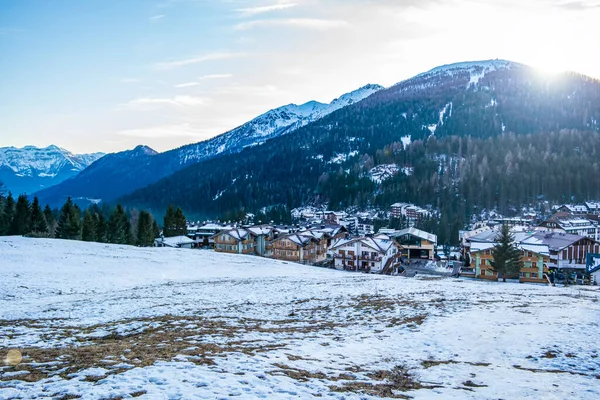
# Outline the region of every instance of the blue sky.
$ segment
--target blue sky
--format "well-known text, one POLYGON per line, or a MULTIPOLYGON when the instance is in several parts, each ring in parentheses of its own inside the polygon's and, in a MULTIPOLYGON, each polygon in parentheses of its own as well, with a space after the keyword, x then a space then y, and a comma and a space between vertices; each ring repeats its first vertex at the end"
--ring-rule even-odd
POLYGON ((206 139, 233 128, 276 106, 313 100, 326 101, 371 82, 387 86, 441 64, 482 59, 503 58, 526 63, 550 71, 570 69, 600 78, 600 1, 533 0, 526 2, 511 0, 468 1, 460 0, 158 0, 59 0, 1 0, 0 11, 0 146, 46 145, 55 144, 75 152, 120 151, 143 143, 161 151, 206 139))

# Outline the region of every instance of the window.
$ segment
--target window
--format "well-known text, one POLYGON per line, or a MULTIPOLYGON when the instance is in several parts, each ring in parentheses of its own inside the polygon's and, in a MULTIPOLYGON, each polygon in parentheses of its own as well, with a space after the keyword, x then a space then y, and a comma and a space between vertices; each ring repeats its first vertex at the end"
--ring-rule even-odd
POLYGON ((531 264, 532 268, 537 268, 537 263, 536 262, 532 262, 531 264))

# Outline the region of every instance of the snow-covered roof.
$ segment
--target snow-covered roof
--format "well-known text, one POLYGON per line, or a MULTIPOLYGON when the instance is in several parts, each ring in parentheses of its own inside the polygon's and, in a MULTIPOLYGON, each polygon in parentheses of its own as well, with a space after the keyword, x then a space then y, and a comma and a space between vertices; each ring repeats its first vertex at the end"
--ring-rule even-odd
POLYGON ((247 229, 241 228, 233 228, 231 229, 222 230, 217 234, 226 234, 238 241, 242 241, 247 240, 250 235, 250 233, 247 229))
POLYGON ((186 236, 176 236, 174 237, 166 237, 161 239, 161 241, 165 246, 172 247, 177 247, 183 245, 196 243, 191 239, 186 236))
POLYGON ((394 241, 389 239, 366 237, 359 237, 361 238, 345 239, 339 239, 332 244, 331 249, 334 250, 338 248, 342 247, 359 242, 363 245, 367 246, 377 251, 385 254, 391 247, 395 245, 394 241))
POLYGON ((390 237, 397 237, 407 235, 411 235, 431 242, 437 245, 437 235, 433 234, 423 231, 413 227, 399 230, 389 234, 390 237))
POLYGON ((249 232, 255 236, 263 235, 265 236, 270 235, 273 231, 273 227, 271 226, 264 225, 262 226, 256 226, 250 227, 248 228, 249 232))
POLYGON ((521 244, 544 244, 548 246, 551 251, 558 251, 563 249, 573 244, 580 240, 585 239, 582 236, 565 233, 553 232, 537 232, 522 241, 521 240, 521 244))

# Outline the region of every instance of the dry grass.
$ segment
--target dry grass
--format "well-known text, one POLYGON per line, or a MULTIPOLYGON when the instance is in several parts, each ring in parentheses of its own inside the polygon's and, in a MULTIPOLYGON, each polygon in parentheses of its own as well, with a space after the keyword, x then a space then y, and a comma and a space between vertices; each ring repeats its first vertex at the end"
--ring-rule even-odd
POLYGON ((437 386, 426 386, 416 380, 404 366, 398 366, 389 371, 383 370, 367 373, 367 377, 382 383, 375 383, 360 381, 346 382, 339 386, 329 386, 330 390, 334 392, 348 392, 365 395, 369 395, 384 398, 392 398, 407 399, 411 397, 404 393, 412 390, 435 388, 437 386))

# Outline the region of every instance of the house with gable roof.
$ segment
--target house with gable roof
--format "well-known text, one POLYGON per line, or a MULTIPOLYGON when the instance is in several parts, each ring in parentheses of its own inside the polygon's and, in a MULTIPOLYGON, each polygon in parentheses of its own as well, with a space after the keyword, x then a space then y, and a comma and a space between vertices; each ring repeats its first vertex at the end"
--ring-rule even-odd
POLYGON ((271 241, 269 245, 272 257, 276 259, 290 261, 305 264, 314 264, 325 260, 327 251, 327 237, 323 232, 303 231, 281 235, 271 241))
POLYGON ((236 254, 254 254, 255 250, 255 242, 254 237, 248 229, 242 228, 233 228, 224 230, 213 236, 215 251, 220 252, 236 254))
POLYGON ((333 243, 330 249, 333 255, 335 268, 341 270, 358 271, 372 273, 391 273, 400 264, 400 247, 395 241, 385 237, 380 236, 376 237, 362 237, 350 239, 339 239, 333 243))

